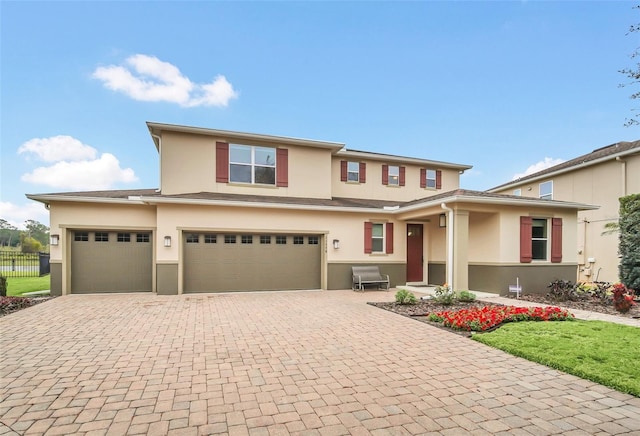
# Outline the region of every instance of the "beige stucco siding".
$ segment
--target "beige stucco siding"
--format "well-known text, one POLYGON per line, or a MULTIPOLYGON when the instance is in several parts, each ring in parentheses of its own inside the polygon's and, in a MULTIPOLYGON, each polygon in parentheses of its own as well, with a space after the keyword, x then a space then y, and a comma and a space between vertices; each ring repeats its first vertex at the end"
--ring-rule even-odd
POLYGON ((51 246, 51 261, 62 261, 64 247, 68 246, 66 230, 70 229, 111 230, 125 229, 136 230, 152 230, 156 228, 155 206, 88 203, 75 203, 55 202, 50 205, 50 234, 59 234, 61 238, 58 246, 51 246))
POLYGON ((579 267, 577 279, 585 281, 596 280, 614 282, 618 280, 618 244, 617 235, 602 235, 605 224, 618 221, 619 207, 619 197, 640 192, 640 154, 626 157, 620 161, 612 159, 598 164, 583 167, 577 166, 574 170, 533 182, 519 184, 497 193, 512 194, 514 189, 521 188, 522 196, 539 197, 539 183, 549 180, 553 180, 553 196, 554 200, 571 201, 596 205, 599 209, 578 212, 575 253, 579 267))
MULTIPOLYGON (((331 150, 298 146, 287 146, 288 152, 288 187, 265 186, 216 182, 216 138, 213 137, 174 132, 164 132, 162 136, 161 153, 161 177, 162 193, 166 195, 205 192, 213 192, 250 195, 303 197, 310 198, 330 198, 331 158, 331 150)), ((259 144, 266 146, 278 147, 278 144, 259 144)))
MULTIPOLYGON (((405 186, 382 185, 382 167, 386 162, 367 160, 362 160, 366 165, 366 183, 342 182, 340 164, 342 160, 355 161, 354 159, 334 156, 332 163, 331 189, 335 197, 358 198, 363 198, 383 200, 396 200, 400 202, 409 201, 434 195, 459 188, 459 170, 442 169, 442 188, 438 190, 431 188, 420 188, 420 169, 425 166, 411 165, 391 162, 387 164, 405 167, 405 186)), ((428 169, 440 169, 435 167, 428 169)))
MULTIPOLYGON (((158 205, 158 244, 164 236, 171 236, 173 241, 179 241, 180 231, 185 230, 246 232, 251 231, 282 233, 322 234, 327 236, 328 245, 327 252, 327 261, 332 262, 372 261, 372 259, 383 262, 404 261, 406 248, 404 233, 405 223, 395 221, 388 215, 349 213, 336 213, 328 211, 299 211, 253 208, 195 206, 182 205, 158 205), (394 222, 394 254, 364 254, 364 221, 371 221, 378 222, 394 222), (340 248, 336 250, 330 244, 335 239, 340 240, 340 248)), ((158 254, 158 261, 176 261, 179 257, 179 244, 172 244, 171 248, 160 247, 158 254)))

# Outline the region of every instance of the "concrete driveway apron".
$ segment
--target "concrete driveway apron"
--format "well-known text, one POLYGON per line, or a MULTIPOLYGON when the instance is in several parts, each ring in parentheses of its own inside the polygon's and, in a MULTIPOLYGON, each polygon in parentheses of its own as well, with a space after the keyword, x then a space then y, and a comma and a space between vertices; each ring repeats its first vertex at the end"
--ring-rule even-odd
POLYGON ((640 399, 498 351, 469 339, 365 304, 369 301, 392 300, 393 292, 356 293, 349 290, 164 296, 130 294, 65 296, 1 318, 0 435, 60 434, 243 435, 301 434, 306 435, 379 434, 502 434, 547 435, 640 434, 640 399))

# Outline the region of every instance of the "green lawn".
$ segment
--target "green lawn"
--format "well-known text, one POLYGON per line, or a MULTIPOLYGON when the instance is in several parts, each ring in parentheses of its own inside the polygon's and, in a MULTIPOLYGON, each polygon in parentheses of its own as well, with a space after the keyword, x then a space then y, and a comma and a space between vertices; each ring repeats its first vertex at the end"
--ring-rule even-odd
POLYGON ((512 354, 610 387, 614 389, 640 397, 640 328, 599 321, 576 321, 574 322, 526 322, 508 323, 491 333, 475 334, 473 339, 512 354))
POLYGON ((7 277, 8 290, 7 295, 12 296, 19 296, 25 293, 50 289, 50 275, 46 275, 42 277, 7 277))

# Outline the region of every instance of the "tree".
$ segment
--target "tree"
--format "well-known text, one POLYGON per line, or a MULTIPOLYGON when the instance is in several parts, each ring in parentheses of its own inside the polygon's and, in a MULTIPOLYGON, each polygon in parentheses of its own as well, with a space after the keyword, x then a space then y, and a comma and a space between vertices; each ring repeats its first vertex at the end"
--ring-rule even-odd
MULTIPOLYGON (((633 67, 620 70, 618 71, 631 80, 628 83, 620 84, 621 87, 636 85, 640 82, 640 63, 636 60, 640 55, 640 47, 637 47, 630 57, 637 64, 633 67)), ((625 126, 640 125, 640 120, 633 116, 632 118, 626 119, 625 126)), ((633 34, 640 31, 640 23, 635 25, 631 25, 627 34, 633 34)), ((640 91, 633 92, 630 97, 633 100, 640 98, 640 91)), ((640 9, 640 5, 636 5, 634 9, 640 9)), ((632 109, 632 111, 636 111, 636 109, 632 109)))
POLYGON ((27 233, 23 232, 20 236, 21 244, 20 242, 21 248, 21 253, 37 253, 42 251, 42 244, 36 239, 29 237, 27 233))
POLYGON ((0 246, 9 246, 9 247, 17 245, 19 241, 19 232, 17 228, 5 220, 0 218, 0 246))
POLYGON ((620 211, 619 226, 620 230, 619 243, 619 252, 621 259, 619 269, 620 281, 629 288, 640 292, 640 194, 633 194, 620 198, 620 211))
POLYGON ((33 220, 25 220, 25 226, 28 236, 40 242, 40 244, 44 246, 48 245, 49 237, 49 227, 37 221, 33 220))

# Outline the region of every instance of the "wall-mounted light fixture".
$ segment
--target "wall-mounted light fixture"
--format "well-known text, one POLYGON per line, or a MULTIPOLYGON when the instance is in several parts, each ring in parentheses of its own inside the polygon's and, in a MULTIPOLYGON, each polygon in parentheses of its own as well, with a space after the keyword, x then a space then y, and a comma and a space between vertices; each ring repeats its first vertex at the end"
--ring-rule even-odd
POLYGON ((164 246, 167 247, 171 247, 171 236, 165 236, 164 239, 164 246))
POLYGON ((439 227, 443 228, 446 227, 446 214, 440 214, 439 217, 439 227))
POLYGON ((57 246, 59 243, 59 235, 57 234, 54 234, 50 235, 50 245, 55 246, 57 246))
POLYGON ((334 239, 333 242, 333 248, 335 249, 339 249, 340 243, 341 242, 337 239, 334 239))

